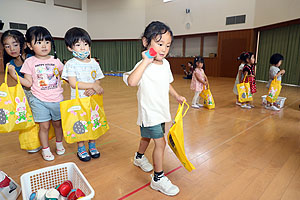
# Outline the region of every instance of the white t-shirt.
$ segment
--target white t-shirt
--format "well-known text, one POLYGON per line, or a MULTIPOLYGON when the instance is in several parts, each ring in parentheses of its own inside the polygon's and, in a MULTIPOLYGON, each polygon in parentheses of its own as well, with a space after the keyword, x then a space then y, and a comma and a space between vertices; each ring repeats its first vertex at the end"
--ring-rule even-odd
MULTIPOLYGON (((97 80, 104 78, 104 76, 101 69, 99 65, 95 60, 96 59, 91 59, 91 61, 87 63, 83 62, 80 61, 75 58, 71 58, 73 59, 68 60, 64 67, 63 71, 62 76, 63 79, 68 80, 68 77, 76 77, 76 80, 79 82, 89 83, 93 83, 97 80)), ((76 89, 71 88, 71 99, 77 98, 76 97, 76 89)), ((79 98, 80 98, 88 97, 84 95, 85 90, 80 90, 79 88, 79 98)))
MULTIPOLYGON (((138 104, 138 114, 137 125, 147 127, 157 125, 162 123, 171 121, 170 109, 169 102, 169 91, 170 83, 174 81, 170 67, 169 62, 165 59, 163 59, 163 64, 161 65, 156 64, 152 63, 148 65, 143 74, 138 84, 138 90, 137 94, 138 104)), ((123 74, 123 78, 124 82, 128 85, 127 81, 128 77, 138 66, 142 61, 140 61, 135 65, 134 69, 129 72, 123 74)))

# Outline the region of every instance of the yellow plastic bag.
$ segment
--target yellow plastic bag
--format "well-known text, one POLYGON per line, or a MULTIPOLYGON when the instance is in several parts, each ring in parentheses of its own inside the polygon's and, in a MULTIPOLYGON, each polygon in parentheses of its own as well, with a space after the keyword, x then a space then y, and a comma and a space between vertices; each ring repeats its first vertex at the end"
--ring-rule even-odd
POLYGON ((244 78, 242 83, 237 84, 237 88, 238 92, 239 102, 243 103, 244 102, 253 101, 253 98, 250 87, 250 83, 245 83, 245 81, 246 75, 245 78, 244 78))
MULTIPOLYGON (((32 127, 28 129, 19 131, 19 136, 20 148, 23 149, 28 150, 32 150, 37 148, 41 146, 41 144, 39 138, 39 124, 37 123, 32 127)), ((49 131, 49 140, 50 140, 55 137, 55 133, 54 128, 51 123, 49 131)))
POLYGON ((209 84, 207 88, 203 85, 203 89, 201 93, 200 92, 200 96, 204 99, 204 107, 208 108, 209 109, 214 109, 215 107, 215 103, 213 97, 209 88, 209 84))
POLYGON ((32 114, 31 110, 20 82, 18 74, 16 72, 18 81, 17 85, 12 87, 8 87, 7 82, 8 65, 5 71, 5 82, 1 84, 0 89, 0 133, 6 133, 20 130, 27 129, 34 126, 35 124, 32 114))
POLYGON ((188 109, 189 109, 189 105, 185 102, 181 105, 180 103, 179 105, 176 116, 175 117, 175 122, 170 129, 167 137, 169 146, 173 151, 177 157, 183 165, 189 172, 195 169, 195 167, 190 162, 187 158, 185 154, 184 143, 183 123, 182 119, 185 115, 188 109), (182 114, 184 106, 184 104, 188 106, 187 107, 186 111, 182 114))
POLYGON ((280 93, 282 87, 281 85, 281 81, 278 81, 276 76, 272 82, 271 82, 266 100, 271 103, 277 102, 276 101, 280 93))
POLYGON ((68 100, 60 103, 61 118, 64 137, 67 143, 71 143, 83 141, 94 140, 98 139, 102 135, 106 132, 109 128, 104 111, 103 106, 103 95, 94 95, 90 97, 79 98, 78 91, 78 87, 76 82, 76 98, 72 100, 68 100))

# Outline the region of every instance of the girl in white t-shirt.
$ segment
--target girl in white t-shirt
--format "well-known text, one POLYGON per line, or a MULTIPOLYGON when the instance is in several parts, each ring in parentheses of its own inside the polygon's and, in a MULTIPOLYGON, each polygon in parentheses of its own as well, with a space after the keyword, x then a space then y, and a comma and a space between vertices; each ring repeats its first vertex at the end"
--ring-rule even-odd
POLYGON ((146 28, 142 37, 142 42, 145 49, 142 53, 142 60, 138 62, 132 71, 124 74, 123 79, 126 84, 130 86, 138 86, 138 91, 137 95, 138 99, 138 119, 137 123, 140 127, 141 133, 141 137, 139 148, 134 157, 134 165, 140 167, 143 171, 148 172, 152 171, 153 167, 145 156, 144 154, 152 138, 154 140, 155 146, 152 154, 154 167, 154 174, 152 177, 150 187, 163 193, 172 196, 178 194, 179 188, 171 183, 171 181, 163 174, 163 160, 166 143, 164 136, 164 132, 165 122, 171 121, 169 106, 169 92, 180 104, 187 100, 177 93, 170 83, 173 82, 173 77, 171 72, 169 63, 165 58, 169 51, 173 38, 173 34, 170 28, 162 22, 156 21, 152 21, 146 28), (149 56, 149 52, 153 57, 149 56), (154 55, 156 51, 158 54, 154 55))
POLYGON ((26 33, 26 39, 28 47, 34 52, 34 56, 26 59, 20 71, 24 74, 24 79, 20 80, 22 85, 31 88, 32 95, 30 98, 30 104, 35 122, 39 123, 39 137, 43 148, 42 153, 43 158, 48 161, 54 160, 54 155, 50 152, 48 137, 51 120, 55 131, 56 137, 56 153, 60 155, 64 154, 65 150, 62 143, 63 135, 61 123, 60 103, 63 99, 63 90, 61 86, 61 82, 60 75, 63 69, 63 65, 58 58, 57 58, 53 39, 50 33, 46 28, 39 26, 33 26, 28 29, 26 33), (49 54, 52 47, 54 51, 54 57, 49 54))

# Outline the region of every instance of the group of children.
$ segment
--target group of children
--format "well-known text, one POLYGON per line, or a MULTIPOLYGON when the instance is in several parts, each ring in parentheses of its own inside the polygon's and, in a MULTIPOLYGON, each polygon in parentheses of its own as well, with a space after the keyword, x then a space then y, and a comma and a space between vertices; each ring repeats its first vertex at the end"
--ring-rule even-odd
MULTIPOLYGON (((75 98, 76 81, 78 82, 79 96, 80 98, 103 93, 103 89, 100 85, 100 81, 104 76, 99 65, 95 60, 90 58, 91 54, 91 38, 85 30, 76 27, 68 30, 64 37, 67 48, 75 56, 63 65, 57 57, 54 42, 50 33, 46 28, 39 26, 33 26, 27 30, 25 38, 22 33, 14 30, 6 31, 1 38, 1 42, 4 47, 4 63, 9 69, 9 73, 13 79, 17 80, 15 70, 19 75, 32 111, 34 119, 40 126, 39 135, 42 146, 42 157, 49 162, 55 158, 49 147, 48 135, 50 123, 54 126, 56 137, 56 153, 61 156, 65 151, 62 143, 63 133, 61 124, 60 103, 63 99, 60 75, 71 87, 71 99, 75 98), (53 48, 54 56, 48 55, 53 48)), ((174 81, 169 62, 164 58, 168 55, 173 38, 173 34, 170 28, 162 22, 154 21, 147 26, 142 37, 142 43, 145 50, 141 53, 142 58, 130 72, 124 73, 123 80, 129 86, 138 86, 138 114, 137 125, 140 126, 141 137, 138 150, 134 155, 133 164, 139 167, 146 172, 154 171, 151 180, 150 188, 171 196, 179 194, 179 188, 175 185, 164 175, 163 166, 164 151, 166 144, 164 136, 165 130, 165 123, 171 121, 169 101, 169 94, 175 98, 178 103, 183 103, 187 99, 178 94, 171 84, 174 81), (153 166, 148 160, 144 154, 149 144, 152 138, 155 145, 152 154, 153 166), (152 47, 157 53, 155 57, 150 58, 145 54, 152 47)), ((192 102, 192 107, 199 108, 203 105, 199 103, 199 95, 204 88, 208 86, 208 79, 204 72, 204 58, 196 57, 194 61, 195 68, 192 76, 191 89, 196 92, 192 102)), ((255 70, 253 53, 244 53, 239 57, 243 62, 240 67, 237 81, 242 82, 243 76, 248 77, 247 81, 252 83, 251 91, 255 92, 255 70)), ((88 152, 85 147, 84 141, 78 142, 77 156, 83 161, 88 161, 92 158, 100 158, 100 153, 96 147, 95 140, 88 140, 88 152)), ((284 71, 276 73, 276 68, 272 69, 272 74, 283 75, 284 71)), ((281 65, 272 61, 275 67, 281 65)), ((251 108, 247 103, 244 107, 251 108)))

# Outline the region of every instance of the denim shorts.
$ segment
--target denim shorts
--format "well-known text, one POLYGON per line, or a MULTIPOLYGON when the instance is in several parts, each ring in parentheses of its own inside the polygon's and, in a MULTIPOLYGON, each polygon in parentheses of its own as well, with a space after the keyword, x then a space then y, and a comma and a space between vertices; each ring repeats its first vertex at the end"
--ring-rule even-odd
POLYGON ((60 102, 44 102, 32 95, 30 98, 30 104, 32 112, 34 119, 35 122, 44 122, 52 120, 54 121, 61 120, 60 106, 60 102))
POLYGON ((165 123, 161 123, 163 124, 160 124, 153 126, 148 127, 140 126, 141 136, 145 138, 151 138, 156 139, 164 137, 165 129, 165 123))

